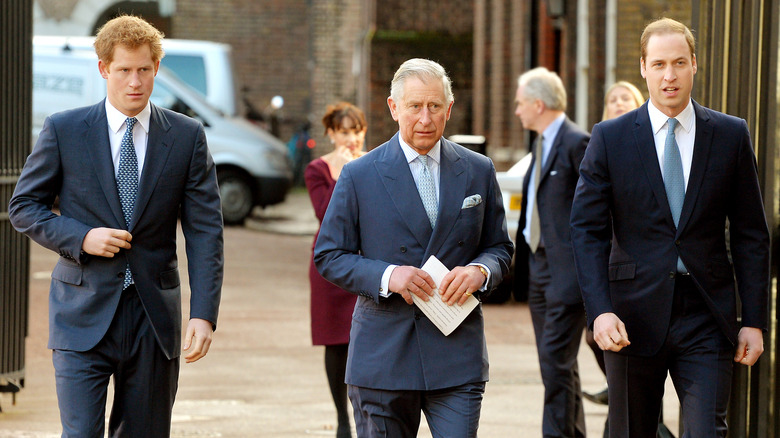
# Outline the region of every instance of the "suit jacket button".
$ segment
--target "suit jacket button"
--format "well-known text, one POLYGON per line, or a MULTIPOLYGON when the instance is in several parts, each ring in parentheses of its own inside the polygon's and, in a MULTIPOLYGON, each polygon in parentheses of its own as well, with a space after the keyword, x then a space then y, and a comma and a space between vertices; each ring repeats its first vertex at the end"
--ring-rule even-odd
POLYGON ((415 320, 419 320, 420 319, 420 315, 416 313, 415 316, 415 320))
POLYGON ((117 274, 118 278, 123 278, 125 277, 125 273, 124 271, 117 274))
POLYGON ((678 247, 681 243, 680 240, 676 240, 675 243, 678 247))
POLYGON ((462 246, 461 247, 465 245, 465 242, 461 240, 462 241, 458 241, 458 246, 462 246))
POLYGON ((673 271, 669 273, 669 277, 670 279, 674 279, 676 275, 675 272, 674 273, 673 271))
POLYGON ((407 252, 407 247, 403 245, 400 247, 400 251, 403 253, 407 252))

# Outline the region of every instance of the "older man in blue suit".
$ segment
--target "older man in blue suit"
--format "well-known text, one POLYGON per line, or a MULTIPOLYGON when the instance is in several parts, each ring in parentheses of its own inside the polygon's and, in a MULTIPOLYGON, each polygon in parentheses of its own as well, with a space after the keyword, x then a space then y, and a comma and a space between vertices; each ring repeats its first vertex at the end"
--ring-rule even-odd
POLYGON ((450 305, 464 304, 470 295, 488 294, 509 270, 513 247, 506 230, 505 217, 492 161, 442 137, 453 103, 450 81, 441 65, 425 59, 411 59, 402 64, 395 74, 388 103, 393 119, 399 123, 399 132, 392 139, 344 167, 325 216, 315 250, 315 262, 325 278, 359 295, 353 316, 346 377, 359 437, 415 437, 423 411, 434 437, 476 437, 488 365, 481 306, 477 308, 447 337, 413 304, 412 294, 424 300, 441 299, 450 305), (436 283, 420 267, 433 254, 450 270, 439 286, 442 298, 431 296, 436 283))
POLYGON ((769 269, 769 237, 758 180, 756 163, 746 121, 702 107, 690 98, 697 67, 693 34, 684 24, 668 18, 649 23, 642 35, 640 66, 651 99, 639 109, 595 126, 582 163, 571 215, 572 235, 578 276, 595 339, 605 353, 609 393, 609 428, 611 437, 655 437, 667 371, 671 376, 682 405, 684 437, 726 437, 726 418, 733 364, 753 365, 763 353, 762 330, 766 330, 769 269), (728 223, 730 239, 727 246, 725 229, 728 223), (741 322, 737 310, 738 297, 741 304, 741 322))
POLYGON ((186 240, 191 294, 190 317, 184 339, 185 361, 195 362, 207 354, 217 319, 223 272, 223 230, 215 167, 208 150, 203 127, 198 121, 152 105, 149 101, 162 53, 160 32, 139 17, 121 16, 106 23, 95 39, 98 67, 107 84, 107 99, 94 105, 54 114, 46 120, 37 143, 25 165, 8 208, 12 225, 41 245, 58 253, 60 258, 52 273, 49 304, 49 346, 52 350, 57 392, 64 437, 104 437, 108 379, 113 377, 114 399, 109 422, 109 437, 169 437, 171 414, 177 387, 181 341, 181 288, 176 252, 176 238, 179 219, 186 240), (59 196, 59 214, 51 209, 59 196))

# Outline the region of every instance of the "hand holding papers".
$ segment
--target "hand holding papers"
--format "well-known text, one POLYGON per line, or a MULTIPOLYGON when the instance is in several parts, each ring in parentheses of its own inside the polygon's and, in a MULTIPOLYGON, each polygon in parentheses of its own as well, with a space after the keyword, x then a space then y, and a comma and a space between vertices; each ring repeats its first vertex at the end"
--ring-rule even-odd
POLYGON ((428 301, 424 301, 412 293, 412 298, 415 304, 442 332, 446 336, 456 329, 470 313, 480 302, 471 295, 463 305, 454 304, 450 306, 440 298, 442 295, 438 288, 445 276, 449 271, 435 256, 431 256, 422 267, 421 269, 427 272, 433 279, 437 286, 432 297, 428 301))

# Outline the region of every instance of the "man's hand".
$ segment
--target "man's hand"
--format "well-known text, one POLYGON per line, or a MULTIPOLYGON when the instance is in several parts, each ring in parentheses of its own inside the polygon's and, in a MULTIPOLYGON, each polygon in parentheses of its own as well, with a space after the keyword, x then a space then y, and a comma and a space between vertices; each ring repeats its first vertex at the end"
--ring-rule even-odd
POLYGON ((86 235, 82 243, 82 250, 86 253, 91 255, 111 258, 122 249, 130 249, 132 237, 130 233, 125 230, 106 228, 92 228, 86 235))
POLYGON ((613 313, 603 313, 594 320, 594 338, 601 349, 617 352, 626 346, 630 345, 624 323, 613 313))
POLYGON ((192 318, 189 322, 186 331, 183 350, 190 352, 184 358, 187 363, 195 362, 205 356, 208 352, 212 341, 213 329, 212 323, 206 320, 197 318, 192 318))
POLYGON ((755 364, 763 352, 764 351, 763 338, 763 334, 761 329, 750 327, 742 327, 738 334, 738 344, 734 358, 734 361, 744 365, 751 366, 755 364))
POLYGON ((429 297, 433 295, 433 291, 436 286, 431 276, 426 272, 418 268, 411 266, 399 266, 395 268, 390 276, 388 286, 391 292, 400 294, 409 305, 413 304, 412 293, 427 302, 429 297))
POLYGON ((451 306, 457 302, 459 305, 463 305, 473 293, 481 288, 486 279, 482 273, 478 266, 471 265, 463 267, 460 266, 453 269, 444 277, 440 285, 440 291, 442 294, 442 300, 451 306))

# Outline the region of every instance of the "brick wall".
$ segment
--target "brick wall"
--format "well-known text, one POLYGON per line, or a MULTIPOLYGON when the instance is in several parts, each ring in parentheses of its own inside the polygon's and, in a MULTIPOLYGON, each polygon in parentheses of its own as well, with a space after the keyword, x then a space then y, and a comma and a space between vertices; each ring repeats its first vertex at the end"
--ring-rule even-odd
POLYGON ((280 138, 285 142, 290 136, 296 120, 308 112, 311 106, 310 69, 309 59, 310 45, 309 2, 305 0, 238 0, 227 2, 214 2, 195 0, 177 0, 177 11, 173 18, 171 37, 178 38, 211 40, 230 44, 233 49, 233 59, 236 70, 236 78, 239 85, 247 88, 246 96, 255 107, 261 110, 268 106, 273 95, 281 95, 284 99, 284 107, 280 114, 289 123, 282 123, 280 138))
POLYGON ((616 80, 626 80, 635 84, 647 98, 647 89, 645 80, 641 77, 640 68, 640 46, 639 42, 642 31, 648 23, 658 18, 667 17, 675 19, 689 26, 691 22, 691 1, 683 0, 668 0, 664 1, 652 0, 640 0, 636 1, 618 1, 617 46, 616 80))
POLYGON ((359 82, 366 76, 359 69, 364 50, 363 44, 368 28, 366 22, 366 2, 354 0, 341 0, 339 1, 314 1, 311 5, 310 19, 312 30, 311 88, 312 104, 310 115, 312 126, 312 133, 318 144, 313 156, 320 156, 331 151, 331 145, 324 136, 321 120, 328 105, 341 101, 346 101, 364 108, 358 97, 359 82))
MULTIPOLYGON (((569 93, 569 114, 574 108, 577 0, 565 0, 566 16, 555 21, 546 17, 543 0, 531 3, 521 0, 485 0, 486 22, 484 56, 485 89, 474 91, 474 0, 415 0, 366 1, 362 0, 233 0, 229 2, 204 2, 196 0, 177 0, 177 9, 169 36, 226 42, 232 45, 238 82, 248 88, 247 97, 256 108, 263 109, 277 93, 285 98, 280 138, 286 142, 301 121, 310 120, 317 145, 313 157, 329 152, 330 145, 323 136, 320 121, 326 105, 343 99, 362 106, 369 119, 368 149, 382 143, 395 133, 398 125, 391 118, 386 102, 393 73, 404 60, 413 57, 426 57, 441 63, 449 73, 454 85, 455 103, 445 134, 474 133, 474 113, 480 110, 490 150, 500 152, 511 163, 525 145, 523 132, 512 112, 516 75, 539 64, 516 66, 512 58, 530 59, 524 50, 530 40, 538 44, 532 52, 555 65, 547 66, 559 71, 569 93), (473 107, 475 92, 484 94, 484 108, 473 107), (517 26, 525 26, 525 38, 517 40, 517 26), (515 23, 521 15, 527 23, 515 23)), ((644 25, 652 19, 666 15, 690 24, 691 2, 687 0, 618 1, 616 80, 630 80, 644 90, 644 80, 640 77, 638 40, 644 25)), ((604 92, 604 0, 591 0, 590 19, 592 25, 590 59, 589 124, 595 123, 600 118, 604 92)))
POLYGON ((447 124, 444 135, 471 133, 470 115, 472 98, 473 0, 454 0, 446 2, 423 0, 412 2, 397 0, 376 2, 376 31, 372 39, 369 78, 369 98, 367 147, 372 148, 389 139, 398 130, 398 125, 392 118, 386 103, 393 75, 402 62, 413 57, 427 58, 440 63, 446 70, 452 81, 455 100, 450 120, 447 124))

